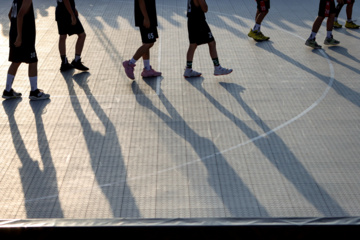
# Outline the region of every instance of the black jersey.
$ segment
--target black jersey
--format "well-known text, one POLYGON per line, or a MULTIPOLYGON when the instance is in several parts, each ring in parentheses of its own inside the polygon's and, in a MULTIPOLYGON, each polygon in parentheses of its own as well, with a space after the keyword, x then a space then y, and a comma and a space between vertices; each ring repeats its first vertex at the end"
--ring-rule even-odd
MULTIPOLYGON (((150 22, 151 27, 156 27, 158 26, 156 9, 156 5, 155 0, 144 0, 146 7, 147 12, 150 22)), ((135 4, 134 10, 135 16, 135 26, 142 27, 143 25, 144 17, 140 9, 139 2, 139 0, 134 0, 135 4)))
MULTIPOLYGON (((34 13, 33 5, 32 2, 29 10, 25 15, 23 20, 22 33, 22 45, 28 45, 30 46, 35 44, 36 34, 35 18, 34 13)), ((13 0, 12 10, 11 15, 10 39, 10 47, 15 42, 18 34, 17 29, 17 17, 23 3, 23 0, 13 0)))
POLYGON ((193 0, 188 0, 187 16, 189 19, 196 20, 202 20, 204 21, 206 19, 204 11, 202 10, 200 5, 198 6, 195 5, 193 0))
MULTIPOLYGON (((57 0, 56 15, 56 20, 58 21, 60 19, 71 19, 71 15, 70 14, 66 8, 65 4, 64 4, 63 0, 57 0)), ((75 0, 69 0, 71 7, 74 13, 75 13, 76 9, 75 0)))

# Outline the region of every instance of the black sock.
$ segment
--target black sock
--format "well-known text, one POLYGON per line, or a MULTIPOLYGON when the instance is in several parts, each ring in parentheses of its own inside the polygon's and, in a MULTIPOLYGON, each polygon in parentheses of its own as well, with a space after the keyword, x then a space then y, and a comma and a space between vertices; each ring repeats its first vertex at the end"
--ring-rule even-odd
POLYGON ((187 61, 186 67, 188 68, 192 68, 192 61, 187 61))
POLYGON ((68 63, 66 55, 61 55, 62 64, 64 64, 68 63))
POLYGON ((212 60, 214 64, 214 66, 219 66, 220 64, 219 63, 219 59, 217 58, 213 58, 212 60))

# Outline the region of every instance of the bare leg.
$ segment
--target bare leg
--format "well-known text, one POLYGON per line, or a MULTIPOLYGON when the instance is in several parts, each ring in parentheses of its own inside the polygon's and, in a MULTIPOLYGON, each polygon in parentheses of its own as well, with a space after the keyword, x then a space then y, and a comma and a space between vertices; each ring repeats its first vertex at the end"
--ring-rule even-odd
POLYGON ((15 63, 13 62, 10 66, 8 70, 8 74, 15 76, 19 67, 21 63, 15 63))
POLYGON ((84 33, 80 33, 82 34, 78 34, 78 39, 76 43, 75 51, 76 55, 77 55, 81 56, 83 49, 86 37, 86 34, 84 33))
POLYGON ((136 52, 133 57, 136 61, 142 57, 144 58, 142 59, 149 59, 150 55, 149 50, 154 44, 155 43, 144 43, 136 52))
POLYGON ((197 44, 190 44, 187 52, 187 61, 193 61, 194 56, 197 46, 197 44))
POLYGON ((59 52, 61 56, 65 56, 66 54, 66 43, 67 35, 60 35, 59 40, 59 52))
POLYGON ((216 43, 217 42, 213 41, 208 44, 209 48, 210 55, 212 59, 218 58, 218 56, 216 47, 216 43))

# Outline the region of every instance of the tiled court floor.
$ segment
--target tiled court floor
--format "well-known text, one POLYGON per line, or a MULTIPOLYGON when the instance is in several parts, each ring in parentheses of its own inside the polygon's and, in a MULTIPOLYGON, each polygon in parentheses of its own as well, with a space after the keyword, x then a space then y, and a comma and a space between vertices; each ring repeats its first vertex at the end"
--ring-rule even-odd
MULTIPOLYGON (((254 23, 255 2, 246 0, 208 0, 209 8, 207 18, 216 40, 221 65, 235 70, 231 75, 215 78, 207 46, 198 47, 194 61, 194 69, 203 72, 203 77, 186 80, 182 77, 188 44, 185 11, 187 0, 157 0, 160 38, 151 51, 151 63, 154 68, 163 72, 163 77, 144 80, 140 75, 143 65, 140 60, 137 65, 135 82, 126 78, 121 63, 132 56, 141 43, 139 32, 134 26, 132 0, 96 0, 76 1, 87 36, 82 61, 91 68, 88 73, 74 72, 59 73, 60 58, 57 49, 58 35, 54 19, 55 1, 34 0, 37 23, 37 48, 39 60, 39 86, 51 94, 51 101, 28 102, 29 85, 26 66, 21 66, 13 87, 24 94, 23 100, 3 101, 0 110, 0 219, 58 218, 75 219, 122 218, 172 218, 315 217, 348 217, 360 215, 360 109, 359 48, 360 30, 337 29, 333 34, 342 44, 337 47, 326 47, 322 50, 312 50, 304 45, 318 11, 318 2, 313 0, 292 1, 286 0, 272 1, 271 9, 261 29, 272 38, 267 42, 257 43, 246 36, 254 23)), ((4 88, 8 62, 8 21, 9 1, 0 1, 0 88, 4 88)), ((68 42, 68 57, 72 59, 76 37, 69 37, 68 42)), ((355 2, 353 20, 360 19, 359 3, 355 2)), ((321 45, 326 32, 324 23, 317 38, 321 45)), ((338 20, 343 24, 346 18, 344 8, 338 20)))

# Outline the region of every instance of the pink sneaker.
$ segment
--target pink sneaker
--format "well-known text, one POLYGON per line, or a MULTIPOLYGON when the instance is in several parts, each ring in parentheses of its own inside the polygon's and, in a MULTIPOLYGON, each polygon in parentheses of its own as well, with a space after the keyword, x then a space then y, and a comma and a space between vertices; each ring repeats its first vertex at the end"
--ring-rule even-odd
POLYGON ((134 67, 137 65, 133 64, 130 64, 130 61, 124 61, 123 64, 124 69, 125 67, 125 72, 128 77, 133 80, 135 79, 134 72, 134 67))
POLYGON ((155 70, 150 67, 150 70, 146 70, 144 67, 142 74, 141 72, 141 76, 145 78, 150 77, 157 77, 162 75, 162 73, 160 72, 155 71, 155 70))

